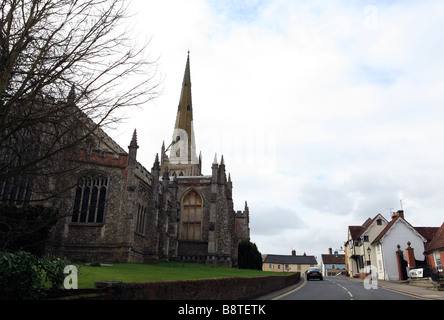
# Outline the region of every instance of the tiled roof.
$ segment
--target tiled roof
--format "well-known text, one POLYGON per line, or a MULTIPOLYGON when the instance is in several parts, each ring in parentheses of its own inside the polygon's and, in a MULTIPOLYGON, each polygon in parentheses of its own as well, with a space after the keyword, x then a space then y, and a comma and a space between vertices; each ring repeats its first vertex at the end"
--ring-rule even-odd
POLYGON ((361 226, 349 226, 349 229, 351 237, 354 240, 358 239, 361 234, 365 228, 361 226))
POLYGON ((321 257, 324 264, 345 264, 345 256, 344 254, 340 254, 337 256, 333 254, 322 254, 321 257))
POLYGON ((312 264, 317 265, 317 262, 315 257, 314 256, 286 255, 280 255, 268 254, 265 259, 263 263, 269 263, 290 264, 312 264))
POLYGON ((372 223, 379 217, 385 220, 385 219, 381 214, 377 214, 373 219, 369 218, 364 222, 362 226, 349 226, 350 233, 353 240, 357 240, 372 223))
POLYGON ((438 227, 414 227, 415 230, 419 233, 429 242, 432 240, 436 233, 440 228, 438 227))
POLYGON ((429 252, 440 249, 444 249, 444 222, 439 229, 438 229, 433 238, 428 245, 426 250, 429 252))

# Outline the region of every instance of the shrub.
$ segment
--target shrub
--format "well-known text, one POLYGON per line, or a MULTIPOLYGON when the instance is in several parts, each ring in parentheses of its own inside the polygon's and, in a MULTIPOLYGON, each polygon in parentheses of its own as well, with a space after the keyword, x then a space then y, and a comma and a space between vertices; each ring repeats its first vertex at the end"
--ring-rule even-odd
POLYGON ((65 259, 62 260, 54 257, 40 258, 40 259, 25 251, 20 251, 13 253, 8 253, 0 256, 0 300, 22 300, 37 299, 43 297, 48 289, 52 290, 61 288, 64 280, 64 267, 70 263, 65 259))
POLYGON ((36 298, 36 289, 40 280, 38 272, 38 268, 36 268, 36 258, 27 252, 21 251, 14 254, 5 254, 0 257, 0 299, 31 299, 36 298))
POLYGON ((247 269, 262 270, 262 257, 255 243, 253 243, 248 240, 244 240, 239 242, 238 249, 238 263, 240 269, 247 269))
POLYGON ((64 270, 65 267, 71 263, 65 259, 60 259, 56 257, 48 257, 40 259, 38 263, 40 268, 42 272, 42 281, 41 285, 45 284, 47 285, 49 284, 51 289, 58 289, 62 287, 64 282, 65 277, 64 270))

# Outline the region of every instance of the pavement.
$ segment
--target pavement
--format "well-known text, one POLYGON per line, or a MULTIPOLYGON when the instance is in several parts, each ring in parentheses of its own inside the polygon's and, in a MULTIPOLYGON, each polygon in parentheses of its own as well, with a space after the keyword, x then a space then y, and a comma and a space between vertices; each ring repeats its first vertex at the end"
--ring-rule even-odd
MULTIPOLYGON (((438 291, 430 289, 423 287, 412 285, 405 281, 390 281, 378 280, 377 284, 379 288, 385 289, 415 297, 420 299, 431 300, 444 300, 444 291, 438 291)), ((345 279, 352 282, 363 283, 364 279, 345 277, 341 277, 341 279, 345 279)))

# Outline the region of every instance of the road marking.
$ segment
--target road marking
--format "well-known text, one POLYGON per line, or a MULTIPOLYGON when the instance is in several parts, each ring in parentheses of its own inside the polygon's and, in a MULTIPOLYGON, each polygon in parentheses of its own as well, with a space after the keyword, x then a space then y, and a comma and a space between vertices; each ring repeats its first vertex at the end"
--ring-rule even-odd
POLYGON ((292 290, 282 294, 270 300, 278 300, 293 293, 297 291, 306 285, 307 281, 306 282, 305 278, 301 278, 302 281, 303 279, 303 283, 301 284, 296 288, 292 290))
POLYGON ((328 279, 324 279, 331 282, 337 285, 343 289, 349 294, 350 298, 350 300, 353 300, 353 296, 351 292, 348 289, 336 282, 328 279))

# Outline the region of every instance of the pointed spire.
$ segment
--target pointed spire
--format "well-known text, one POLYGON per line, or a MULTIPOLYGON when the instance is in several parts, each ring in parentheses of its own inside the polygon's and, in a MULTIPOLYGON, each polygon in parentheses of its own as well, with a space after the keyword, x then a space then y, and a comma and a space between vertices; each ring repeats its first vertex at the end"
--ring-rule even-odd
POLYGON ((188 54, 184 75, 176 120, 172 139, 173 143, 177 141, 177 137, 180 136, 180 143, 174 143, 171 148, 170 157, 171 159, 175 157, 179 148, 188 148, 184 152, 186 151, 188 155, 187 158, 188 163, 197 163, 198 160, 196 155, 194 135, 193 124, 193 113, 191 89, 190 60, 189 53, 188 54))

